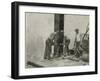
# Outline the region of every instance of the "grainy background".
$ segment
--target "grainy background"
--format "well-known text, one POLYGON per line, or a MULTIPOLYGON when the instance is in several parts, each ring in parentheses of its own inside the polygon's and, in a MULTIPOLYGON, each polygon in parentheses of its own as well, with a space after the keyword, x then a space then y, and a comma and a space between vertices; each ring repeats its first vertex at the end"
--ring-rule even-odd
MULTIPOLYGON (((54 14, 50 14, 38 13, 34 13, 26 12, 26 16, 25 14, 26 20, 25 19, 26 23, 26 28, 25 32, 26 30, 25 34, 26 32, 25 41, 25 53, 26 63, 28 63, 26 62, 30 60, 35 61, 32 59, 41 60, 42 60, 44 56, 45 47, 45 43, 46 39, 50 36, 50 34, 54 32, 54 14)), ((85 33, 86 31, 87 26, 89 22, 89 17, 88 15, 80 14, 82 15, 76 14, 78 15, 71 14, 68 14, 64 15, 64 35, 69 37, 71 42, 70 43, 69 48, 72 49, 74 44, 75 36, 75 31, 73 31, 77 28, 79 29, 80 33, 85 33)))

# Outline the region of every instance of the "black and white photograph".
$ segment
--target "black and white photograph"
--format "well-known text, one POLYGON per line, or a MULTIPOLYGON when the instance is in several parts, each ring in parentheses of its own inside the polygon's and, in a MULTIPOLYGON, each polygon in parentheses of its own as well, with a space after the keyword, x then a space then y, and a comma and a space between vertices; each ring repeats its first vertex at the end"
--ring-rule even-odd
POLYGON ((15 79, 34 78, 50 77, 63 76, 81 75, 92 74, 97 74, 97 23, 97 8, 96 6, 72 5, 50 4, 46 3, 41 3, 21 2, 13 2, 12 5, 12 35, 12 40, 11 45, 12 43, 11 63, 12 66, 11 71, 11 77, 15 79))
POLYGON ((67 66, 65 67, 72 66, 84 66, 89 65, 89 15, 73 14, 56 14, 42 13, 26 12, 25 15, 25 35, 25 60, 26 62, 25 67, 28 68, 48 67, 52 67, 67 66))

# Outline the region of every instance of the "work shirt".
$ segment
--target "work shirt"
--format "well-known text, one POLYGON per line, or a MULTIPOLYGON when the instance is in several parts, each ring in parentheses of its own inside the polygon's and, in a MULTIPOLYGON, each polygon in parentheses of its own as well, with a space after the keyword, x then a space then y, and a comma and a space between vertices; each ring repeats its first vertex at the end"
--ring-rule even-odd
POLYGON ((76 43, 77 42, 80 42, 80 34, 77 34, 75 38, 76 43))

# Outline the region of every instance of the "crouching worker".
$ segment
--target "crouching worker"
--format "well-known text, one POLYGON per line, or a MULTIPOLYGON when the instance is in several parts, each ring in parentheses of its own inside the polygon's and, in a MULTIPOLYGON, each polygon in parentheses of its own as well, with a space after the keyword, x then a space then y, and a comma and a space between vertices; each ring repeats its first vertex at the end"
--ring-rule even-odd
POLYGON ((70 39, 66 36, 64 36, 64 52, 63 50, 64 54, 63 52, 64 56, 69 55, 69 49, 70 39))
POLYGON ((52 50, 52 46, 54 43, 53 44, 54 37, 54 33, 53 33, 49 36, 51 37, 48 37, 45 44, 45 48, 44 59, 46 59, 50 60, 51 58, 52 50))

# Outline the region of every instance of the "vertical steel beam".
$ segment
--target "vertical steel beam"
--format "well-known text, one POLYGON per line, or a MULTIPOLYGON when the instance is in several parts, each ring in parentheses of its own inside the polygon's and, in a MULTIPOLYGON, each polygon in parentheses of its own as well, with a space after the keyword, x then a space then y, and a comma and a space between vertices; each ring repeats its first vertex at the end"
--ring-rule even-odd
POLYGON ((54 55, 57 57, 60 57, 63 53, 63 43, 64 31, 63 33, 64 29, 64 14, 55 14, 54 18, 55 16, 54 20, 55 18, 54 23, 55 23, 54 26, 54 31, 56 32, 55 41, 54 51, 54 55))

